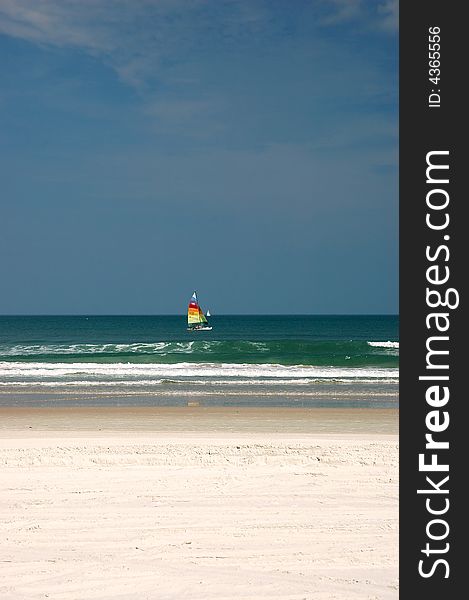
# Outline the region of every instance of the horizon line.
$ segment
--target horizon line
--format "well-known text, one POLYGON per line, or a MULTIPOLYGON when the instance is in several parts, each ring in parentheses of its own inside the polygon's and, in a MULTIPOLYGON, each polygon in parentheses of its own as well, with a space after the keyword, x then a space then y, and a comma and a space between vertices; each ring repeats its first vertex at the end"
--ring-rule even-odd
MULTIPOLYGON (((163 317, 168 316, 185 317, 186 313, 105 313, 2 313, 0 317, 91 317, 163 317)), ((399 313, 389 313, 373 312, 371 313, 218 313, 210 316, 288 316, 399 316, 399 313)))

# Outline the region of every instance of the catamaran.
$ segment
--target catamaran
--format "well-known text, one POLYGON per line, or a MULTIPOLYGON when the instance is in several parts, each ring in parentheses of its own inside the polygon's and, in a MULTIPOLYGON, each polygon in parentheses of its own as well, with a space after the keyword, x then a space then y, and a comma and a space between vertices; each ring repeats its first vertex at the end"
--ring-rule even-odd
POLYGON ((213 329, 209 324, 206 317, 198 303, 197 296, 195 290, 188 305, 188 318, 187 316, 188 324, 187 331, 208 331, 213 329))

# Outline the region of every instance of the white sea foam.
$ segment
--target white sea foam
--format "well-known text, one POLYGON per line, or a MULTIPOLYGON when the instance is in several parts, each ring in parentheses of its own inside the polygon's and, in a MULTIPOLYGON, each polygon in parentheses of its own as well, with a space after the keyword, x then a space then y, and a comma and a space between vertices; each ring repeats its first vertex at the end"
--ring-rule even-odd
POLYGON ((399 349, 399 342, 391 341, 367 341, 368 345, 375 347, 394 348, 399 349))
MULTIPOLYGON (((294 379, 286 380, 282 379, 272 380, 261 379, 257 380, 253 379, 249 380, 193 380, 187 379, 183 381, 181 380, 152 379, 139 381, 131 380, 110 380, 106 381, 78 380, 69 380, 65 381, 61 380, 21 381, 0 381, 0 388, 19 387, 52 387, 57 388, 80 387, 86 387, 87 389, 105 387, 131 387, 145 388, 160 387, 164 384, 184 384, 184 386, 201 387, 207 386, 214 387, 220 386, 225 387, 233 384, 237 387, 257 386, 263 388, 267 386, 269 387, 294 385, 297 386, 305 386, 326 381, 336 383, 351 383, 350 379, 339 378, 323 380, 325 379, 294 379)), ((376 383, 377 379, 357 378, 353 380, 354 383, 367 384, 376 383)), ((379 379, 379 383, 397 383, 395 378, 389 379, 379 379)))
MULTIPOLYGON (((163 356, 170 354, 191 354, 198 352, 215 353, 228 342, 213 340, 208 341, 200 340, 183 342, 171 341, 127 343, 112 343, 90 344, 85 343, 63 344, 58 343, 44 344, 25 344, 1 345, 0 350, 0 355, 5 357, 36 356, 50 355, 54 356, 67 355, 101 355, 138 354, 153 354, 163 356)), ((241 347, 267 353, 270 349, 262 342, 240 341, 241 347)), ((238 346, 237 350, 241 351, 238 346)))
POLYGON ((191 353, 194 341, 188 342, 153 342, 149 343, 143 342, 127 344, 110 343, 102 344, 31 344, 24 345, 20 344, 13 345, 2 349, 0 353, 4 356, 22 356, 80 354, 113 354, 125 352, 130 354, 137 353, 161 354, 165 355, 167 350, 171 347, 171 352, 180 352, 191 353))
POLYGON ((143 381, 151 379, 186 379, 191 377, 210 378, 220 377, 229 378, 302 379, 336 379, 343 378, 348 380, 357 378, 380 379, 398 379, 398 370, 389 368, 353 368, 304 366, 300 365, 288 366, 273 364, 193 363, 161 364, 123 363, 50 363, 0 362, 0 381, 17 380, 35 381, 66 378, 75 379, 78 374, 90 381, 118 379, 143 381))

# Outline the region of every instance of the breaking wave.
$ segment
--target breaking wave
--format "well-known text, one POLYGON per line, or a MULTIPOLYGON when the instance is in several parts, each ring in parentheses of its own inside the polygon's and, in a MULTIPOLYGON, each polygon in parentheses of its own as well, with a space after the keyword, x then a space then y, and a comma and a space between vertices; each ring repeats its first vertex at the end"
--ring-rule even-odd
POLYGON ((93 343, 0 344, 0 361, 58 363, 92 362, 101 363, 170 364, 175 363, 274 364, 287 366, 300 365, 323 367, 370 367, 397 368, 399 356, 399 343, 392 341, 325 341, 281 340, 277 341, 213 340, 198 340, 194 341, 165 341, 130 343, 93 343))
POLYGON ((0 366, 0 385, 110 385, 115 384, 127 386, 138 385, 154 385, 184 383, 208 383, 221 385, 228 382, 235 382, 240 385, 259 384, 269 382, 287 384, 305 384, 321 381, 363 381, 368 380, 397 381, 398 370, 386 368, 348 368, 268 364, 180 363, 172 364, 92 363, 49 363, 3 362, 0 366))
POLYGON ((367 344, 373 347, 379 347, 388 348, 399 349, 399 342, 393 341, 387 341, 383 342, 377 341, 371 341, 367 342, 367 344))

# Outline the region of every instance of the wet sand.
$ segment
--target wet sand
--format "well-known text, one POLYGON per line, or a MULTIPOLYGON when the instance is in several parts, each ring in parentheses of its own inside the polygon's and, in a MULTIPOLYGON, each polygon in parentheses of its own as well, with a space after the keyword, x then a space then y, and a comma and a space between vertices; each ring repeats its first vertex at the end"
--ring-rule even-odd
POLYGON ((95 432, 99 433, 116 432, 127 434, 134 432, 195 432, 206 433, 229 432, 242 434, 250 432, 287 435, 292 434, 386 434, 394 435, 398 434, 398 409, 329 408, 238 408, 193 406, 191 407, 157 407, 153 408, 141 407, 37 408, 0 408, 0 436, 9 436, 13 430, 19 435, 37 432, 95 432))

